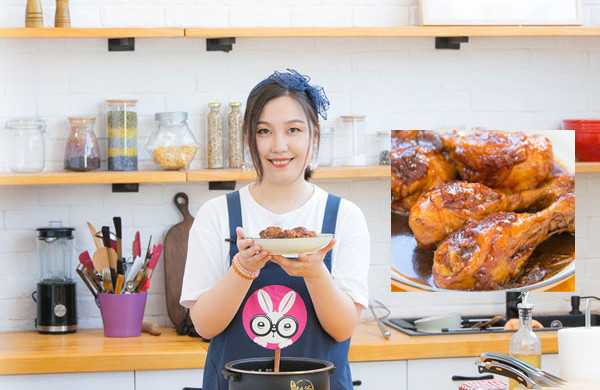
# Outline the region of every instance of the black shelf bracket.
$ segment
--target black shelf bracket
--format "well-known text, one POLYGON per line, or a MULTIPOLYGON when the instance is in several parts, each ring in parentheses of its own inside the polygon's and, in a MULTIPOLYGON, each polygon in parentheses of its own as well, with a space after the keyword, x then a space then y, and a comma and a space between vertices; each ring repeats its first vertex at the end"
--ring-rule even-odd
POLYGON ((226 190, 230 191, 235 190, 236 182, 237 181, 209 181, 209 190, 226 190))
POLYGON ((108 51, 135 51, 135 38, 131 37, 129 38, 108 38, 108 51))
POLYGON ((435 49, 447 49, 460 50, 460 43, 467 43, 469 38, 467 37, 435 37, 435 49))
POLYGON ((113 183, 112 186, 112 192, 115 193, 131 193, 135 192, 135 193, 139 192, 139 183, 113 183))
POLYGON ((236 37, 227 37, 223 38, 206 38, 206 51, 219 51, 228 52, 232 50, 232 46, 236 41, 236 37))

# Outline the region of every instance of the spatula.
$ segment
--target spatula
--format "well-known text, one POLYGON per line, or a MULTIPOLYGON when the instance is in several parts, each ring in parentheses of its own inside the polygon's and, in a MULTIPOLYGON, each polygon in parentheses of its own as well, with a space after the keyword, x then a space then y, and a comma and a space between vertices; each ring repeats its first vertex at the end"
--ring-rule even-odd
MULTIPOLYGON (((101 249, 102 247, 102 241, 96 235, 97 232, 96 231, 92 224, 88 221, 87 224, 90 231, 95 244, 97 250, 101 249)), ((101 272, 101 270, 97 271, 100 272, 101 272)))

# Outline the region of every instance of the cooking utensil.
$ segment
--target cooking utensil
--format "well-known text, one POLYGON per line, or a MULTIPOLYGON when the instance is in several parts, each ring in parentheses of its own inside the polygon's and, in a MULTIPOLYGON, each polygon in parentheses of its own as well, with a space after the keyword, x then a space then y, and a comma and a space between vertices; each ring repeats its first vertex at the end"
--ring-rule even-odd
POLYGON ((88 251, 83 251, 85 252, 80 253, 79 258, 80 263, 84 265, 86 269, 87 269, 91 272, 93 272, 94 267, 88 251))
POLYGON ((474 324, 469 328, 473 329, 484 329, 489 327, 504 319, 504 316, 494 316, 494 317, 487 321, 480 321, 474 324))
MULTIPOLYGON (((525 378, 537 386, 546 387, 558 387, 567 382, 559 377, 543 371, 532 365, 512 356, 498 353, 485 352, 480 355, 478 366, 499 372, 509 372, 513 374, 517 371, 521 377, 525 378)), ((534 388, 527 380, 523 382, 509 375, 504 376, 508 376, 529 388, 534 388)), ((483 370, 486 372, 493 372, 491 371, 483 370)))
MULTIPOLYGON (((101 239, 97 236, 97 233, 95 229, 92 224, 88 221, 87 224, 92 236, 95 245, 97 250, 101 249, 102 247, 102 243, 101 239)), ((100 272, 102 271, 97 271, 100 272)))
POLYGON ((124 277, 122 274, 118 274, 116 280, 115 289, 115 293, 117 294, 121 293, 124 281, 124 277))
POLYGON ((180 324, 184 319, 186 315, 186 309, 179 304, 179 300, 181 295, 181 289, 184 271, 187 253, 189 231, 194 221, 194 217, 189 213, 189 199, 186 193, 181 192, 174 195, 173 202, 184 219, 170 228, 165 237, 164 242, 164 259, 166 299, 168 315, 172 323, 176 326, 180 324))
POLYGON ((371 304, 368 305, 368 306, 380 330, 384 338, 389 339, 391 336, 391 332, 385 326, 382 322, 381 320, 376 314, 371 304))
POLYGON ((281 351, 281 350, 278 346, 275 350, 274 363, 274 372, 277 373, 279 372, 280 365, 281 351))
POLYGON ((510 378, 527 387, 528 388, 535 388, 537 389, 542 388, 529 378, 526 374, 519 370, 507 365, 500 363, 482 362, 477 362, 478 370, 481 373, 487 372, 503 376, 510 378))
POLYGON ((109 293, 113 292, 113 286, 110 268, 106 267, 102 269, 102 276, 103 288, 105 292, 109 293))
POLYGON ((111 248, 110 235, 110 231, 108 226, 103 226, 102 229, 104 243, 106 252, 108 257, 110 270, 111 271, 113 286, 116 284, 117 272, 117 254, 115 250, 111 248))
MULTIPOLYGON (((93 295, 95 300, 97 299, 97 291, 92 286, 93 282, 88 279, 84 272, 85 268, 85 264, 79 264, 76 269, 77 274, 78 274, 83 281, 86 286, 92 294, 93 295)), ((97 300, 96 303, 98 305, 97 300)))
POLYGON ((138 230, 135 235, 135 236, 132 247, 132 255, 134 259, 137 257, 141 256, 141 248, 140 233, 138 230))
POLYGON ((115 227, 115 231, 117 239, 117 259, 122 259, 122 222, 121 217, 113 217, 113 222, 115 227))

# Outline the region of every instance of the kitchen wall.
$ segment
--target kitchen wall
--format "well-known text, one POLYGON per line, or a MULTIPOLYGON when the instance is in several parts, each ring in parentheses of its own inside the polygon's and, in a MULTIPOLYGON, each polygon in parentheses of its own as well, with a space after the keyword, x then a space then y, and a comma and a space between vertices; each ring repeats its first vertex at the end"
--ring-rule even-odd
MULTIPOLYGON (((139 98, 140 169, 152 169, 152 161, 142 147, 154 127, 154 112, 184 110, 190 114, 190 126, 199 140, 204 140, 207 102, 244 101, 252 85, 276 69, 295 68, 311 76, 314 82, 324 86, 332 103, 326 127, 335 127, 338 146, 347 141, 339 115, 366 115, 368 135, 384 129, 442 129, 463 128, 558 129, 563 118, 600 118, 600 41, 599 37, 483 38, 472 37, 457 50, 435 50, 433 38, 337 38, 239 39, 230 53, 206 52, 204 39, 137 39, 135 52, 107 52, 107 39, 0 39, 0 122, 15 116, 42 116, 47 122, 46 171, 61 170, 65 139, 68 134, 67 115, 98 115, 96 133, 105 156, 106 130, 102 122, 103 100, 111 98, 139 98)), ((97 227, 110 222, 113 215, 123 216, 126 254, 130 252, 134 232, 140 229, 144 243, 151 234, 158 242, 180 218, 171 198, 180 190, 190 194, 192 215, 205 200, 223 193, 209 190, 206 183, 192 184, 141 184, 139 193, 111 193, 111 185, 0 186, 0 286, 0 330, 32 329, 36 309, 30 296, 39 275, 35 249, 35 229, 56 218, 76 228, 77 250, 94 249, 84 221, 91 221, 97 227)), ((290 0, 221 1, 219 7, 208 1, 108 1, 86 0, 71 4, 72 27, 183 26, 394 26, 418 24, 418 9, 416 0, 308 0, 298 6, 290 0)), ((395 316, 426 315, 458 311, 465 313, 504 313, 504 293, 389 293, 389 179, 356 179, 348 180, 320 180, 316 183, 357 203, 366 213, 373 243, 369 278, 372 297, 390 306, 395 316)), ((600 174, 577 175, 577 293, 599 295, 600 251, 592 240, 600 231, 600 174)), ((164 270, 160 262, 151 287, 146 317, 168 325, 164 295, 164 270)), ((78 285, 80 327, 101 327, 100 315, 84 285, 78 285)), ((6 0, 0 3, 0 27, 23 26, 24 1, 6 0)), ((568 310, 570 293, 535 293, 533 299, 537 311, 568 310)), ((585 25, 600 25, 600 0, 584 0, 585 25)), ((9 172, 7 142, 0 143, 0 172, 9 172)), ((55 1, 43 1, 45 25, 52 26, 55 1)), ((191 168, 205 167, 205 150, 200 150, 191 168)), ((337 146, 337 163, 344 147, 337 146)), ((375 157, 371 138, 368 152, 375 157)), ((9 135, 2 129, 3 140, 9 135)))

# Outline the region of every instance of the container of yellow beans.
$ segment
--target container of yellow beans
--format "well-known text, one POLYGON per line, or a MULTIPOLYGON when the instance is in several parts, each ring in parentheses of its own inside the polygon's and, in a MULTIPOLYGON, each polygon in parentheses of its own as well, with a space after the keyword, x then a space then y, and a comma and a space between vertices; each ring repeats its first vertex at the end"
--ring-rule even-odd
POLYGON ((106 100, 106 112, 108 139, 108 150, 107 154, 109 171, 132 171, 137 170, 138 165, 137 144, 137 133, 138 121, 136 108, 137 100, 106 100))
POLYGON ((146 148, 153 157, 153 159, 158 168, 164 170, 174 170, 187 169, 191 161, 194 157, 199 146, 187 123, 187 112, 164 112, 155 114, 155 118, 157 125, 148 142, 146 148))

